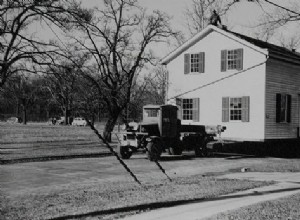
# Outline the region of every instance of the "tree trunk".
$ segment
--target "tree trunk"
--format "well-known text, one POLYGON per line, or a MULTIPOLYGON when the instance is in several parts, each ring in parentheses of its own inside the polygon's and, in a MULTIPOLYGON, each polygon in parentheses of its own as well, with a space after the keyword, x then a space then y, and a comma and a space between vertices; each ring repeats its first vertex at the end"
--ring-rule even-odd
POLYGON ((22 114, 22 121, 25 126, 27 123, 27 109, 25 105, 23 105, 22 114))
POLYGON ((103 132, 103 136, 106 141, 111 142, 111 133, 113 130, 115 125, 118 118, 118 116, 110 116, 106 124, 103 132))

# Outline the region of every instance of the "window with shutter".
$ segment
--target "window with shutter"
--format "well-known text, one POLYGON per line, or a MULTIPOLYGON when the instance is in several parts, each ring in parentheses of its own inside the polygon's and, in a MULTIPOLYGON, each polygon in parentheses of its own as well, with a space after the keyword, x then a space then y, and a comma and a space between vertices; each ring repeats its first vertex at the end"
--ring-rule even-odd
POLYGON ((182 109, 181 113, 182 117, 182 120, 191 120, 197 122, 199 121, 199 113, 200 103, 199 98, 193 98, 189 99, 182 99, 182 109))
POLYGON ((250 108, 249 110, 250 104, 250 98, 249 96, 246 96, 242 97, 242 116, 241 118, 242 122, 249 122, 250 120, 250 108))
POLYGON ((229 97, 223 97, 222 100, 222 122, 229 122, 229 97))
POLYGON ((237 121, 245 122, 249 122, 250 120, 250 99, 249 95, 244 97, 223 97, 222 100, 222 122, 237 121))
POLYGON ((190 54, 185 54, 184 57, 184 74, 186 74, 190 73, 190 54))
POLYGON ((221 53, 221 72, 225 72, 227 69, 227 50, 222 50, 221 53))
POLYGON ((185 74, 194 73, 204 73, 205 71, 205 53, 203 52, 199 52, 201 53, 191 54, 185 54, 184 57, 184 72, 185 74))
POLYGON ((199 71, 197 72, 201 73, 204 73, 205 71, 205 53, 204 52, 200 52, 199 55, 199 71))
POLYGON ((242 70, 243 68, 243 49, 235 49, 233 50, 222 50, 221 53, 221 72, 225 72, 227 70, 242 70))
POLYGON ((193 101, 193 118, 192 116, 193 121, 198 122, 199 122, 199 106, 200 108, 199 103, 200 105, 199 100, 199 98, 194 98, 193 101))
POLYGON ((280 93, 276 94, 276 122, 279 123, 290 123, 291 121, 291 95, 287 94, 278 94, 280 93))

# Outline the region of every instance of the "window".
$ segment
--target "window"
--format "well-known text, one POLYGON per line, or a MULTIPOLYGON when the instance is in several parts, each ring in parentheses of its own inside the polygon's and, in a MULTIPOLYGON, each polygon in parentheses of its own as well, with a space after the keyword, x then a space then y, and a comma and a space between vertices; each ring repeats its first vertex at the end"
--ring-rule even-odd
POLYGON ((242 115, 242 98, 230 98, 230 120, 233 121, 241 121, 242 115))
POLYGON ((234 50, 222 50, 221 53, 221 71, 223 72, 227 70, 242 70, 243 68, 243 49, 236 49, 234 50))
POLYGON ((183 99, 183 106, 182 104, 183 108, 182 110, 183 114, 182 114, 183 116, 183 120, 192 120, 193 118, 193 99, 183 99))
POLYGON ((157 117, 158 115, 158 109, 145 109, 145 110, 147 117, 157 117))
POLYGON ((276 94, 276 122, 279 123, 287 123, 291 122, 291 95, 285 94, 276 94))
POLYGON ((203 52, 199 52, 201 53, 189 54, 185 54, 184 57, 184 74, 195 73, 204 73, 205 63, 205 53, 203 52))
POLYGON ((179 116, 177 117, 183 120, 190 120, 198 122, 199 120, 199 98, 192 98, 188 99, 177 99, 176 102, 179 108, 179 112, 178 110, 179 116))
POLYGON ((191 72, 199 72, 199 54, 191 54, 191 72))
POLYGON ((237 121, 245 122, 249 122, 250 104, 250 98, 249 96, 246 96, 242 97, 223 97, 222 100, 222 122, 237 121))

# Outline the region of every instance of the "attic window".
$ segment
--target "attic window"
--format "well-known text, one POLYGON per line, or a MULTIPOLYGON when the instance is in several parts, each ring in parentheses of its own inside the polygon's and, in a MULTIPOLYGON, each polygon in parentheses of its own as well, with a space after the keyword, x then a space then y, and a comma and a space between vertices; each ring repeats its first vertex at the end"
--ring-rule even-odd
POLYGON ((204 73, 205 63, 205 53, 203 52, 199 52, 201 53, 188 54, 184 54, 184 74, 195 73, 204 73))
POLYGON ((191 62, 191 72, 199 72, 199 54, 191 54, 191 60, 190 58, 191 62))
POLYGON ((243 68, 243 49, 235 49, 233 50, 222 50, 221 53, 221 71, 223 72, 227 70, 242 70, 243 68))

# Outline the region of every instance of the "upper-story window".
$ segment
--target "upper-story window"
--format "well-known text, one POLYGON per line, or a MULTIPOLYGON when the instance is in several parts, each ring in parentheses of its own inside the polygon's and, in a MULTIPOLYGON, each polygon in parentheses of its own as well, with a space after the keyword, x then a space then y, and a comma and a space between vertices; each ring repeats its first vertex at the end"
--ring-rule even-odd
POLYGON ((242 70, 243 68, 243 49, 235 49, 233 50, 222 50, 221 53, 221 71, 223 72, 229 70, 242 70))
POLYGON ((191 61, 191 72, 199 72, 199 54, 191 54, 190 63, 191 61))
POLYGON ((195 73, 204 73, 205 71, 205 53, 203 52, 199 52, 201 53, 185 54, 184 55, 184 74, 195 73))

